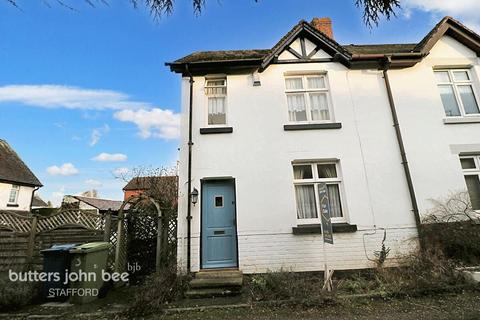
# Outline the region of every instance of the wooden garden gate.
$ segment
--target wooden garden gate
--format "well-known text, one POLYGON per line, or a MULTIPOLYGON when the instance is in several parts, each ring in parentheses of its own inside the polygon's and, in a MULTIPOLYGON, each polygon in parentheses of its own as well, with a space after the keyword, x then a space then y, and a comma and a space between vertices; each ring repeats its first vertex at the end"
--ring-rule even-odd
POLYGON ((151 273, 158 272, 164 267, 176 263, 176 258, 177 238, 176 234, 177 228, 177 217, 176 210, 172 209, 162 209, 159 202, 152 198, 146 195, 138 195, 130 198, 121 206, 115 224, 116 227, 112 227, 111 237, 110 241, 115 243, 115 260, 114 258, 115 271, 119 272, 130 271, 130 279, 134 282, 139 281, 151 273))

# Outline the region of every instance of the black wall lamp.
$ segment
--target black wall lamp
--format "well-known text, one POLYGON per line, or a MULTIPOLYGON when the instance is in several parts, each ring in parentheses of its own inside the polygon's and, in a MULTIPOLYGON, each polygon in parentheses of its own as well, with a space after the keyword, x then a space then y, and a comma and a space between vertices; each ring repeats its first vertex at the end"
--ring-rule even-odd
POLYGON ((195 205, 198 201, 198 197, 199 193, 197 189, 195 188, 194 188, 190 195, 191 197, 191 201, 194 206, 195 206, 195 205))

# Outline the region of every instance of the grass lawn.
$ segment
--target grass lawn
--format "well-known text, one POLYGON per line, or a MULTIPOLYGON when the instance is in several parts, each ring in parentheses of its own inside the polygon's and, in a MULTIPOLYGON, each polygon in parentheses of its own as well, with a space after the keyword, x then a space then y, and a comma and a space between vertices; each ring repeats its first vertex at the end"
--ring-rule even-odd
POLYGON ((467 319, 472 320, 480 319, 480 292, 465 292, 458 294, 438 295, 430 297, 411 298, 381 301, 366 300, 362 301, 341 301, 334 305, 315 308, 283 307, 263 307, 217 310, 209 310, 172 314, 160 317, 156 316, 148 319, 184 320, 197 319, 207 320, 212 319, 238 319, 245 320, 249 319, 260 320, 274 319, 283 320, 319 319, 326 320, 342 320, 346 319, 371 320, 375 319, 382 320, 416 320, 427 319, 442 320, 446 319, 453 320, 467 319))

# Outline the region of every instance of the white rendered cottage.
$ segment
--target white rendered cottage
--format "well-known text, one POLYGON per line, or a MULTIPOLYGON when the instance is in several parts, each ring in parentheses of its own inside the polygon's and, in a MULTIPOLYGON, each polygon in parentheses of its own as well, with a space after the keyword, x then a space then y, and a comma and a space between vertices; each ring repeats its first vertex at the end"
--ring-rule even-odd
POLYGON ((390 259, 418 247, 417 229, 422 217, 432 205, 429 200, 445 196, 451 191, 468 189, 474 206, 480 210, 480 95, 479 75, 480 37, 454 19, 446 16, 419 44, 369 45, 341 45, 333 40, 330 19, 314 19, 311 24, 302 20, 272 48, 267 50, 197 52, 168 64, 172 71, 182 74, 182 109, 178 228, 178 262, 181 268, 195 272, 202 269, 237 268, 246 273, 283 269, 298 271, 324 270, 320 229, 318 187, 324 181, 327 185, 333 223, 334 245, 327 244, 327 261, 335 270, 373 267, 374 252, 380 249, 385 229, 387 246, 391 248, 390 259))
POLYGON ((40 181, 5 140, 0 139, 0 214, 5 213, 14 213, 26 215, 29 214, 31 209, 35 191, 39 189, 42 185, 40 181))

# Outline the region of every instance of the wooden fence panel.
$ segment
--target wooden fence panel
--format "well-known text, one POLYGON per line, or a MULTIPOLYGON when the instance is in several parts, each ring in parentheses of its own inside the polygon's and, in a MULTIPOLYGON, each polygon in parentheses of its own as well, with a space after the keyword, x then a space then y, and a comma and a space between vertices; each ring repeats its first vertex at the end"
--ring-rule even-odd
POLYGON ((23 234, 4 229, 0 229, 0 271, 5 271, 11 269, 15 271, 19 271, 25 268, 28 261, 27 256, 29 233, 23 233, 23 234))
POLYGON ((67 244, 71 243, 80 244, 88 242, 103 241, 104 235, 102 216, 91 212, 78 210, 76 211, 65 211, 49 217, 44 217, 38 218, 38 224, 34 233, 31 229, 35 218, 10 214, 0 214, 0 272, 10 270, 20 271, 30 268, 38 270, 42 269, 43 259, 41 254, 41 250, 49 248, 54 244, 67 244), (30 235, 34 235, 33 240, 30 235))
MULTIPOLYGON (((29 215, 23 216, 13 213, 0 213, 0 273, 9 270, 22 271, 28 268, 40 270, 43 262, 41 250, 48 248, 55 244, 67 244, 72 243, 79 244, 97 241, 108 241, 113 245, 109 251, 108 264, 109 269, 115 270, 115 257, 119 238, 123 238, 123 245, 119 248, 118 257, 124 266, 127 259, 127 241, 128 227, 125 219, 121 219, 109 212, 103 215, 91 211, 75 209, 68 209, 47 217, 29 215), (122 236, 117 234, 119 222, 124 225, 122 236)), ((163 219, 163 236, 161 242, 162 261, 176 261, 176 220, 173 215, 168 219, 163 219)))

